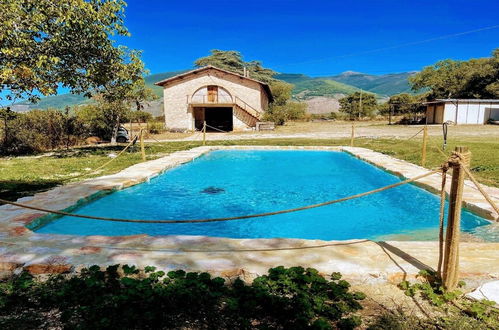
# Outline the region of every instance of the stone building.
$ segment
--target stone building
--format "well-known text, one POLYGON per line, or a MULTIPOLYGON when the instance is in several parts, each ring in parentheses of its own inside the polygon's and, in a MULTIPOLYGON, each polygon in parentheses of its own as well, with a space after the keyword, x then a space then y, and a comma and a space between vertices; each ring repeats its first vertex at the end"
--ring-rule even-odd
POLYGON ((181 130, 201 130, 206 120, 207 130, 219 130, 228 131, 254 128, 273 99, 270 89, 267 84, 251 78, 211 66, 206 66, 161 81, 154 84, 163 87, 165 124, 167 128, 181 130))

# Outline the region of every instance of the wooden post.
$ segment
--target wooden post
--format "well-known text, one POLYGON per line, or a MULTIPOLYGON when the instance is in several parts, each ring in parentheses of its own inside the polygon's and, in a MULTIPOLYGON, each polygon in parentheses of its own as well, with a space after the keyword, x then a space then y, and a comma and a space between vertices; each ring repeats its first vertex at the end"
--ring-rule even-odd
POLYGON ((356 122, 352 122, 351 132, 351 136, 350 145, 352 148, 354 145, 354 140, 355 130, 354 123, 356 122))
POLYGON ((130 121, 130 135, 128 136, 133 137, 133 122, 131 118, 130 121))
POLYGON ((206 144, 206 121, 204 121, 203 126, 203 146, 207 145, 206 144))
POLYGON ((469 167, 471 155, 467 147, 456 147, 454 151, 462 156, 461 161, 453 161, 453 159, 459 159, 455 153, 450 162, 452 169, 452 178, 449 199, 449 205, 445 244, 443 263, 443 270, 442 274, 443 284, 446 291, 453 291, 457 286, 459 278, 459 252, 460 230, 460 225, 462 201, 463 189, 465 174, 463 166, 469 167))
POLYGON ((143 129, 141 129, 140 132, 140 145, 141 149, 142 161, 146 161, 146 158, 144 146, 144 136, 143 129))
POLYGON ((421 162, 421 166, 425 167, 426 161, 426 156, 427 144, 428 132, 427 127, 425 124, 423 131, 423 136, 422 153, 421 162))

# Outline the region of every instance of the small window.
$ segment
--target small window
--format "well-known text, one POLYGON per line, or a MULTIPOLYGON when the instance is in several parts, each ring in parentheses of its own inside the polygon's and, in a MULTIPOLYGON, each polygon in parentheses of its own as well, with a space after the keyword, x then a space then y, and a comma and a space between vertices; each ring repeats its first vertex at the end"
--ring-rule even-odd
POLYGON ((217 102, 218 96, 218 86, 209 86, 207 87, 208 93, 208 102, 217 102))

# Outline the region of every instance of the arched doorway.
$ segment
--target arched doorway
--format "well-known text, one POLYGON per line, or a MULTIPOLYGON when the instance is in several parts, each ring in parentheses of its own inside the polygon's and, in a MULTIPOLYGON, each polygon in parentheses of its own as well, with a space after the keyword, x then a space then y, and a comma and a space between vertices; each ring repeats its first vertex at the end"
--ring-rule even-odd
POLYGON ((194 124, 197 130, 201 130, 205 121, 207 125, 207 131, 233 131, 233 102, 231 94, 227 90, 220 86, 210 85, 198 89, 191 97, 191 103, 193 107, 194 124))

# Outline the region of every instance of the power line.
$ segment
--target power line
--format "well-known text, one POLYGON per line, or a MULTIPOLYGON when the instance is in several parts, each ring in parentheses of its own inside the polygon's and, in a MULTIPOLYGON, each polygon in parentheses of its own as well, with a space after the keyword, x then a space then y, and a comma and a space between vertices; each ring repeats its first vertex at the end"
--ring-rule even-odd
POLYGON ((288 63, 285 65, 292 65, 305 64, 325 61, 333 59, 345 58, 374 53, 377 52, 405 47, 436 41, 441 40, 452 38, 460 36, 479 32, 499 28, 499 25, 494 25, 476 29, 462 32, 451 34, 441 36, 423 40, 410 42, 391 46, 373 49, 359 52, 342 55, 335 56, 312 60, 304 61, 300 62, 288 63))

